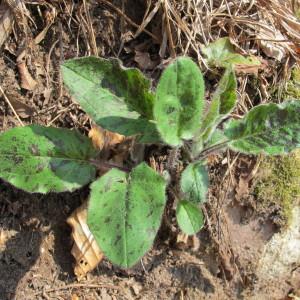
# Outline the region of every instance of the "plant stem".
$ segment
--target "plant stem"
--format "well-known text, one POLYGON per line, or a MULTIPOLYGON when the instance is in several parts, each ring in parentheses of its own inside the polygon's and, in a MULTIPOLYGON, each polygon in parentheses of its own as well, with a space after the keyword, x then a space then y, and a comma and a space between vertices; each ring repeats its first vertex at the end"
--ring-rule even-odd
POLYGON ((197 160, 202 159, 207 157, 207 156, 219 151, 225 147, 227 146, 227 144, 229 141, 228 140, 223 142, 209 147, 202 150, 199 154, 194 160, 197 160))
POLYGON ((129 172, 131 171, 130 168, 125 168, 127 167, 122 166, 112 163, 100 161, 92 159, 90 159, 89 162, 91 163, 99 169, 102 170, 108 170, 114 168, 118 169, 125 172, 129 172))
POLYGON ((186 158, 187 158, 188 162, 192 162, 194 160, 193 157, 193 156, 190 150, 186 144, 184 144, 182 148, 182 151, 186 158))

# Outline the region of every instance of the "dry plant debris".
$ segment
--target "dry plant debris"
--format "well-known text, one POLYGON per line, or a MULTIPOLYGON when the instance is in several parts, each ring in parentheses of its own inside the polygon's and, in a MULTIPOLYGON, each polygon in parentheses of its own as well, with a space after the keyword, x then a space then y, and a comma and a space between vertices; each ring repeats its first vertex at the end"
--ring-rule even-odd
MULTIPOLYGON (((237 118, 251 107, 266 100, 270 95, 272 86, 276 86, 289 77, 289 71, 294 62, 299 60, 299 19, 294 17, 299 7, 298 1, 277 0, 273 1, 260 0, 202 1, 197 0, 181 1, 172 0, 164 1, 145 1, 144 17, 140 19, 133 16, 124 7, 125 1, 45 1, 1 1, 0 8, 7 7, 7 3, 12 8, 3 12, 15 17, 12 34, 8 34, 9 30, 3 31, 1 26, 7 26, 0 21, 0 45, 3 36, 2 47, 6 64, 17 74, 12 83, 6 73, 1 80, 1 85, 16 114, 12 114, 5 102, 1 102, 1 112, 0 121, 2 129, 24 123, 38 122, 58 126, 74 126, 87 133, 90 127, 89 119, 69 99, 62 89, 62 84, 57 66, 65 58, 92 54, 106 57, 120 55, 131 65, 137 63, 140 68, 145 70, 155 78, 155 73, 164 67, 170 56, 188 54, 197 58, 200 63, 207 67, 202 56, 201 47, 223 36, 228 36, 236 51, 243 55, 250 54, 264 58, 263 67, 259 72, 257 84, 251 87, 252 78, 248 74, 239 77, 240 91, 239 109, 232 114, 237 118), (15 68, 16 58, 26 48, 25 67, 30 77, 37 83, 33 88, 29 83, 27 91, 22 90, 22 98, 16 97, 21 93, 20 85, 24 84, 15 68), (53 24, 45 32, 42 28, 48 28, 44 16, 52 12, 54 7, 59 15, 54 17, 53 24), (37 44, 33 42, 40 32, 46 35, 43 43, 37 44), (253 101, 249 86, 260 94, 260 99, 253 101), (158 55, 153 55, 153 45, 159 48, 158 55), (124 42, 120 47, 119 42, 120 35, 124 42), (127 57, 133 54, 135 62, 127 57), (122 32, 117 31, 122 22, 122 32), (140 40, 146 40, 146 44, 140 40)), ((223 209, 226 203, 226 197, 230 191, 228 181, 233 181, 234 165, 237 161, 229 155, 228 162, 229 170, 226 174, 218 192, 211 196, 208 206, 208 229, 217 243, 223 266, 231 272, 235 272, 235 266, 230 268, 230 263, 236 259, 221 225, 223 221, 223 209)), ((245 172, 241 181, 246 178, 245 190, 247 191, 249 181, 245 172)), ((243 195, 243 181, 238 192, 243 195)), ((0 20, 4 13, 0 12, 0 20)), ((215 163, 221 158, 217 157, 215 163)))
POLYGON ((124 141, 125 137, 124 136, 117 133, 111 132, 100 127, 101 126, 92 125, 92 127, 90 131, 89 132, 89 136, 92 140, 93 144, 95 148, 101 150, 99 151, 105 150, 109 150, 109 148, 118 144, 124 141))
POLYGON ((10 34, 12 30, 13 25, 13 21, 14 17, 13 18, 13 13, 8 5, 4 2, 0 4, 0 48, 6 40, 10 34))
POLYGON ((94 269, 99 263, 103 258, 103 254, 96 242, 93 236, 88 227, 87 222, 87 202, 73 212, 71 216, 67 219, 67 223, 72 227, 72 237, 74 241, 74 244, 71 252, 74 257, 76 262, 74 268, 74 273, 79 281, 80 280, 83 279, 86 274, 94 269))

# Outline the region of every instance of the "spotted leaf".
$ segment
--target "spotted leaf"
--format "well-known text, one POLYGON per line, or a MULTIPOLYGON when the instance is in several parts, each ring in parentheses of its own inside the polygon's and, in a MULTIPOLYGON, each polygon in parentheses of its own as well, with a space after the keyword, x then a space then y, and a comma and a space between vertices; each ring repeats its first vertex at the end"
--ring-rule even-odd
POLYGON ((1 134, 0 139, 0 157, 1 161, 0 168, 0 177, 19 188, 31 192, 47 193, 52 191, 55 192, 72 191, 88 183, 95 178, 96 169, 89 163, 89 159, 96 154, 89 139, 75 131, 34 125, 23 127, 16 127, 1 134))
POLYGON ((137 135, 142 136, 150 131, 152 132, 143 138, 143 142, 155 142, 159 137, 157 133, 153 134, 156 130, 154 124, 148 121, 153 119, 153 109, 154 95, 150 90, 150 81, 144 77, 142 73, 137 69, 122 67, 118 59, 105 59, 97 57, 85 57, 67 60, 62 66, 62 71, 64 83, 71 94, 80 105, 92 118, 97 124, 106 129, 126 136, 137 135))
POLYGON ((185 194, 185 199, 192 202, 196 203, 200 203, 205 202, 208 188, 209 184, 209 180, 208 173, 203 162, 200 161, 189 164, 183 172, 181 178, 180 184, 182 192, 185 194))
POLYGON ((233 120, 228 123, 225 130, 225 135, 229 141, 228 146, 233 150, 251 154, 256 154, 263 153, 271 155, 283 154, 289 152, 295 148, 300 147, 300 101, 297 100, 283 102, 282 104, 275 104, 273 103, 260 105, 253 108, 242 120, 233 120))
POLYGON ((235 74, 232 68, 228 67, 225 71, 214 94, 213 95, 211 104, 209 109, 206 115, 203 120, 202 124, 201 133, 202 139, 204 143, 208 141, 213 132, 219 123, 231 113, 235 106, 237 97, 236 91, 237 87, 236 79, 235 74))
POLYGON ((159 227, 166 199, 165 194, 165 190, 166 184, 164 179, 152 169, 143 162, 131 171, 130 175, 115 169, 113 169, 93 183, 91 187, 91 192, 88 210, 88 223, 89 227, 101 249, 107 257, 113 263, 126 268, 130 267, 137 263, 142 256, 150 249, 159 227))
POLYGON ((199 124, 201 117, 204 104, 204 83, 202 74, 196 64, 190 59, 186 57, 180 57, 170 64, 163 73, 159 81, 156 94, 156 98, 154 106, 154 118, 156 122, 157 128, 163 140, 170 145, 175 146, 181 145, 183 139, 191 139, 199 127, 199 124))
POLYGON ((252 56, 244 56, 236 52, 228 37, 224 37, 216 40, 216 41, 211 43, 207 46, 203 46, 201 49, 203 53, 206 57, 206 59, 209 65, 217 67, 226 67, 234 65, 234 66, 238 65, 251 66, 259 66, 261 63, 256 57, 252 56))

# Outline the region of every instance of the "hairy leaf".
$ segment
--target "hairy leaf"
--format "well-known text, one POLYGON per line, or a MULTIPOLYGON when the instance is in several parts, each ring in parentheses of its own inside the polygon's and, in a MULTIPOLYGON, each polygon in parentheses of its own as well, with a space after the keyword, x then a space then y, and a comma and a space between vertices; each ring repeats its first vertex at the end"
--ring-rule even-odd
POLYGON ((152 244, 159 227, 166 199, 165 194, 166 183, 162 177, 144 163, 138 165, 129 175, 114 168, 92 184, 91 189, 91 193, 88 211, 88 223, 89 227, 101 249, 111 262, 126 268, 133 266, 150 248, 152 244))
POLYGON ((203 101, 204 95, 204 86, 203 77, 198 67, 191 59, 184 57, 180 57, 170 64, 163 73, 158 84, 154 109, 154 118, 157 123, 157 127, 164 141, 169 144, 175 146, 182 144, 182 139, 191 139, 195 133, 199 126, 204 103, 203 101))
POLYGON ((150 81, 144 77, 142 73, 137 69, 127 69, 121 66, 119 60, 115 59, 106 59, 94 57, 85 57, 68 60, 61 66, 64 82, 71 94, 78 102, 81 106, 93 119, 96 123, 107 130, 114 131, 127 136, 134 135, 141 135, 146 131, 148 126, 154 127, 147 119, 153 119, 153 109, 154 95, 150 90, 150 81))
MULTIPOLYGON (((208 140, 205 144, 205 148, 211 147, 216 145, 219 144, 223 143, 227 141, 227 138, 225 136, 223 131, 219 129, 215 129, 214 131, 208 140)), ((224 146, 226 146, 225 144, 224 146)))
MULTIPOLYGON (((143 118, 136 119, 132 119, 121 117, 111 117, 102 118, 101 124, 102 122, 106 125, 102 127, 110 131, 116 132, 125 136, 131 136, 138 135, 137 140, 140 143, 158 143, 162 141, 157 130, 155 124, 143 118)), ((101 125, 98 121, 97 124, 101 125)))
POLYGON ((190 202, 185 200, 181 200, 178 204, 177 206, 176 215, 177 221, 180 228, 183 232, 189 235, 193 235, 197 233, 203 226, 204 222, 204 217, 202 211, 197 206, 190 202))
POLYGON ((209 183, 209 179, 208 174, 203 162, 200 161, 189 164, 185 169, 182 174, 180 183, 182 192, 186 195, 184 198, 192 202, 197 203, 201 203, 205 202, 206 198, 206 194, 208 189, 209 183))
POLYGON ((235 106, 237 97, 236 91, 237 87, 236 79, 235 74, 232 68, 228 67, 225 71, 214 94, 213 95, 211 104, 208 112, 205 117, 203 121, 201 130, 202 132, 202 139, 204 143, 208 140, 215 129, 219 123, 231 113, 235 106))
POLYGON ((293 101, 287 101, 281 104, 273 104, 275 103, 260 105, 254 108, 241 120, 234 120, 228 123, 225 131, 225 135, 229 140, 229 147, 234 150, 246 153, 254 154, 263 153, 273 155, 285 153, 289 152, 295 148, 300 147, 300 100, 295 100, 293 101))
POLYGON ((200 48, 207 58, 208 65, 219 67, 226 67, 230 65, 260 65, 260 62, 257 58, 250 56, 245 57, 237 53, 236 52, 228 37, 224 37, 226 38, 221 38, 212 43, 205 47, 200 48))
POLYGON ((0 157, 1 161, 0 168, 0 177, 19 188, 31 192, 47 193, 51 191, 55 192, 72 191, 88 183, 95 178, 95 167, 89 163, 89 159, 96 154, 91 142, 88 138, 74 131, 63 129, 32 125, 24 127, 17 127, 3 133, 0 137, 0 157))

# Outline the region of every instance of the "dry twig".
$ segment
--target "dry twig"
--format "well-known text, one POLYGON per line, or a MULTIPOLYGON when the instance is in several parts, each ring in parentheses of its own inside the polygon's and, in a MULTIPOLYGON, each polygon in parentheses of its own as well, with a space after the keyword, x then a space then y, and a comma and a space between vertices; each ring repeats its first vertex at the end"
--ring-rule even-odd
POLYGON ((0 85, 0 91, 3 96, 3 97, 13 112, 15 116, 19 122, 21 126, 24 126, 24 124, 18 115, 10 101, 6 95, 4 91, 0 85))

